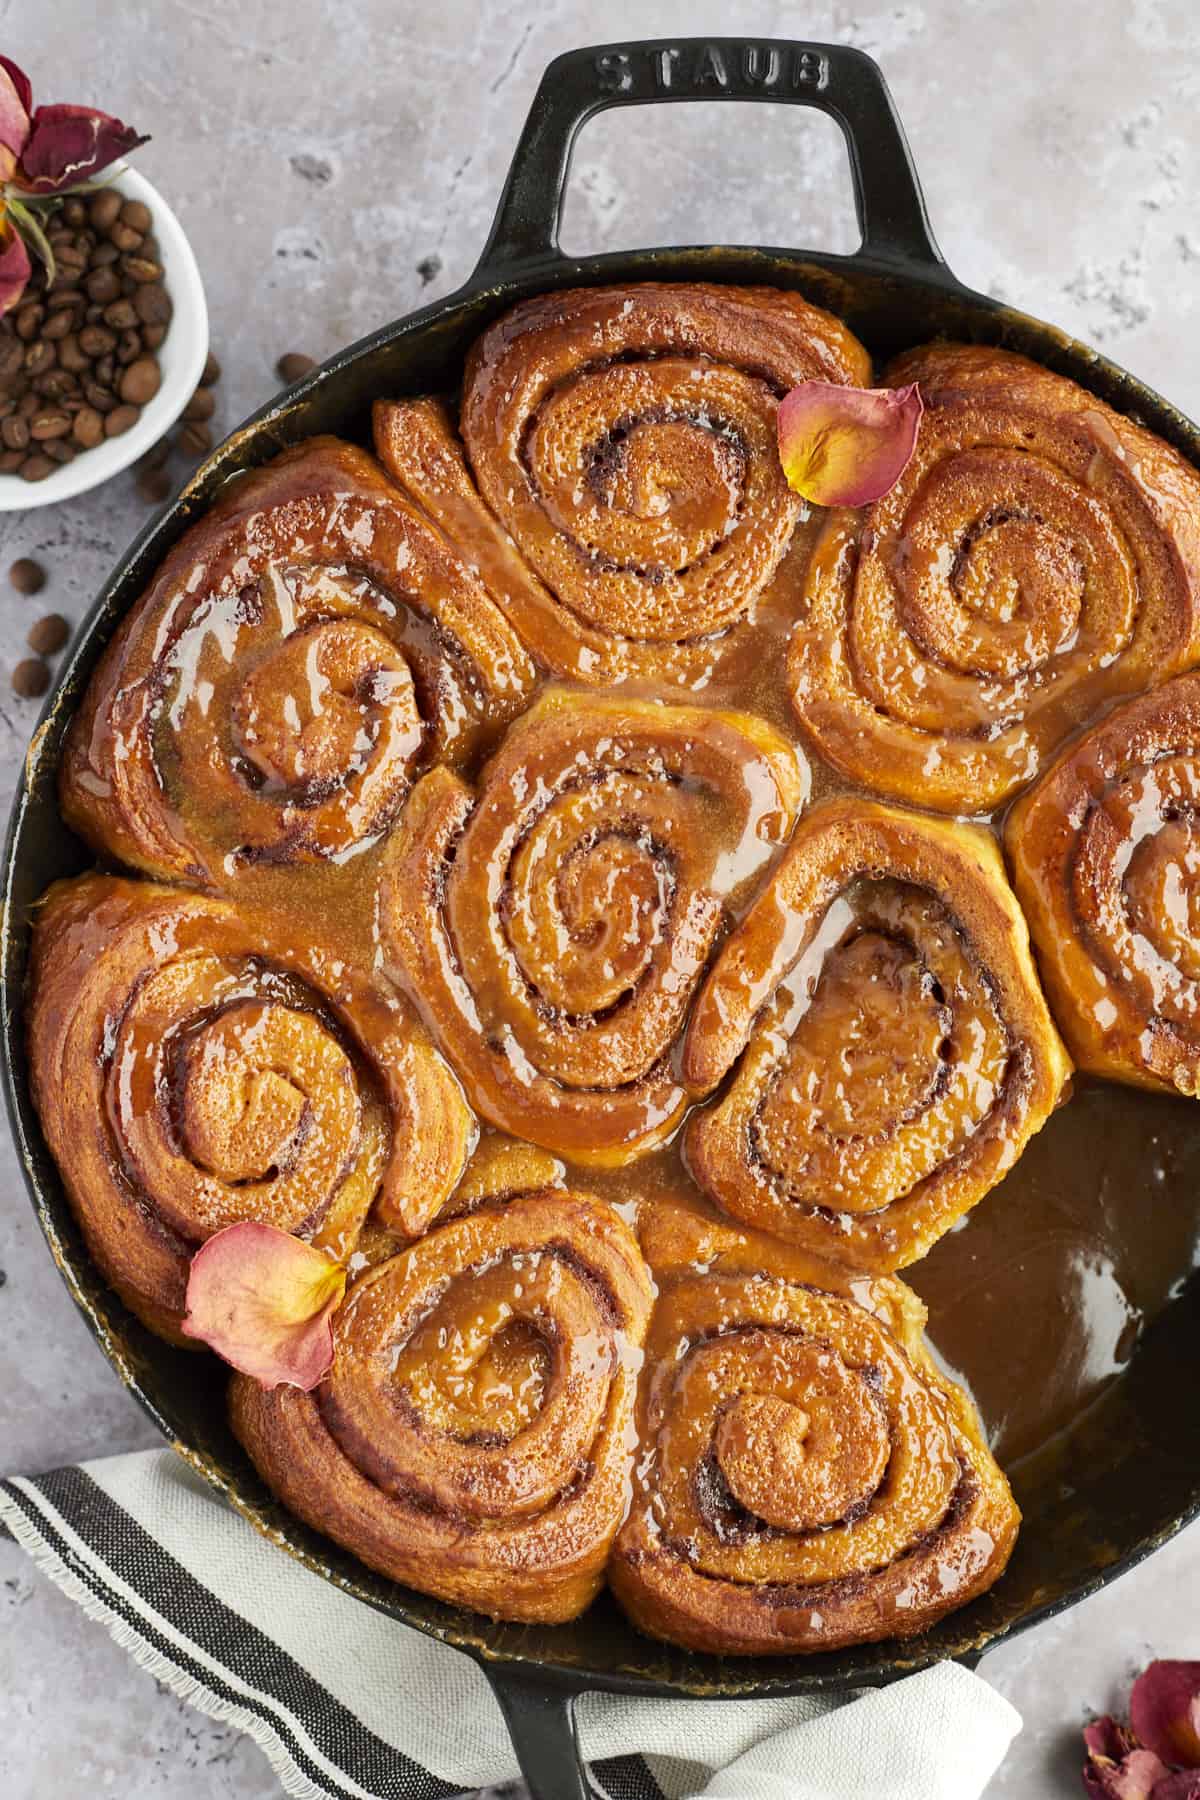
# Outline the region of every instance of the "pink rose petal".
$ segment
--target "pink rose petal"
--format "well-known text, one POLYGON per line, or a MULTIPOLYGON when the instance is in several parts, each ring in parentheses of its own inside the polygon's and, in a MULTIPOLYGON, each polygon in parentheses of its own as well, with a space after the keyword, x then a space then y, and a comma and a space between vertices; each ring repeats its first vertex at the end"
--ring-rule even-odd
POLYGON ((9 59, 0 54, 0 179, 7 179, 11 174, 29 135, 30 127, 29 115, 32 99, 30 85, 23 71, 9 59))
POLYGON ((1092 1800, 1158 1800, 1160 1780, 1170 1773, 1156 1755, 1144 1749, 1134 1749, 1116 1761, 1106 1756, 1091 1757, 1082 1772, 1083 1787, 1092 1800))
POLYGON ((21 237, 8 225, 5 236, 0 246, 0 316, 8 312, 19 302, 31 274, 31 264, 27 249, 21 237))
POLYGON ((1157 1660, 1150 1663, 1134 1684, 1130 1698, 1131 1725, 1139 1740, 1168 1763, 1184 1765, 1188 1769, 1200 1769, 1200 1661, 1157 1660))
POLYGON ((896 484, 912 456, 924 406, 916 383, 899 389, 860 389, 810 380, 788 392, 778 408, 778 436, 780 457, 789 485, 811 503, 829 506, 860 506, 879 499, 896 484))
POLYGON ((91 179, 112 163, 149 139, 117 119, 93 108, 69 105, 40 106, 33 115, 29 136, 21 155, 14 183, 23 191, 43 195, 57 193, 91 179))
POLYGON ((1152 1790, 1151 1800, 1200 1800, 1200 1769, 1184 1769, 1168 1774, 1158 1780, 1152 1790))
POLYGON ((323 1252, 272 1226, 249 1221, 231 1225, 208 1239, 191 1260, 183 1332, 206 1343, 233 1366, 268 1388, 287 1383, 308 1391, 315 1387, 329 1370, 333 1355, 332 1317, 344 1294, 346 1271, 323 1252))

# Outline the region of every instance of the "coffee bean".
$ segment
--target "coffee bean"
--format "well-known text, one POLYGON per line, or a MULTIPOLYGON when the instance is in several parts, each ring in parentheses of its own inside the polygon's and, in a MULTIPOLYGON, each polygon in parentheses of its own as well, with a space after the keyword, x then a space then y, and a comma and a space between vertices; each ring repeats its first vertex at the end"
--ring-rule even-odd
POLYGON ((140 407, 146 405, 158 393, 161 382, 161 374, 158 363, 151 357, 139 356, 124 371, 120 380, 118 391, 122 400, 140 407))
POLYGON ((27 420, 18 414, 6 418, 0 422, 0 439, 8 449, 23 450, 28 446, 30 439, 30 432, 27 420))
POLYGON ((133 404, 123 404, 115 407, 105 418, 104 427, 106 436, 111 438, 122 434, 135 424, 140 415, 140 408, 133 404))
POLYGON ((212 417, 215 410, 215 399, 210 389, 199 387, 192 395, 182 409, 181 418, 186 421, 205 421, 212 417))
POLYGON ((140 497, 149 504, 160 504, 169 496, 173 485, 168 471, 164 468, 141 468, 136 479, 136 487, 140 497))
POLYGON ((68 198, 64 203, 62 216, 66 224, 72 227, 77 228, 84 225, 87 217, 87 211, 82 199, 73 196, 68 198))
POLYGON ((152 222, 150 210, 144 203, 135 199, 125 200, 121 208, 119 218, 124 225, 142 235, 150 230, 152 222))
POLYGON ((136 326, 138 322, 138 314, 132 301, 124 296, 113 301, 104 310, 103 321, 111 330, 126 331, 136 326))
POLYGON ((68 621, 57 613, 49 613, 35 622, 27 636, 27 646, 41 656, 54 655, 64 647, 70 636, 70 627, 68 621))
POLYGON ((30 437, 39 442, 64 436, 71 430, 71 417, 64 410, 54 408, 40 410, 33 415, 29 423, 30 437))
POLYGON ((18 403, 18 415, 27 420, 41 405, 40 397, 33 389, 23 393, 18 403))
POLYGON ((289 352, 279 357, 276 367, 280 379, 286 384, 292 384, 317 366, 314 358, 299 352, 289 352))
POLYGON ((120 253, 115 245, 107 240, 98 244, 92 252, 90 260, 94 269, 110 267, 118 261, 120 253))
POLYGON ((56 466, 54 459, 44 451, 27 455, 20 466, 19 472, 22 478, 31 482, 43 480, 53 472, 56 466))
POLYGON ((27 453, 25 450, 6 450, 0 451, 0 473, 12 473, 17 471, 24 460, 27 453))
POLYGON ((43 454, 58 463, 63 464, 72 461, 77 453, 76 447, 68 437, 60 437, 45 441, 39 445, 39 453, 43 454))
POLYGON ((5 330, 0 336, 0 378, 8 378, 21 368, 23 356, 23 350, 20 340, 5 330))
POLYGON ((117 340, 116 335, 104 326, 91 324, 84 327, 79 334, 79 346, 89 358, 100 358, 114 350, 117 340))
POLYGON ((109 230, 109 238, 121 253, 131 253, 140 249, 143 241, 143 234, 133 229, 122 220, 118 220, 109 230))
POLYGON ((72 333, 62 339, 59 346, 59 363, 64 370, 77 375, 83 373, 89 366, 89 359, 80 347, 78 336, 72 333))
POLYGON ((39 338, 27 346, 23 361, 26 374, 32 377, 55 365, 57 358, 56 345, 39 338))
POLYGON ((3 395, 0 399, 0 420, 9 416, 16 411, 16 402, 13 398, 3 395))
POLYGON ((72 435, 81 448, 88 449, 98 444, 104 436, 104 419, 100 411, 92 406, 86 404, 74 417, 72 428, 72 435))
POLYGON ((220 380, 222 371, 219 361, 210 349, 207 354, 203 371, 198 385, 202 388, 210 388, 220 380))
POLYGON ((61 401, 77 389, 77 376, 70 371, 60 367, 51 369, 35 377, 31 385, 35 393, 45 399, 56 401, 61 401))
POLYGON ((96 379, 101 385, 110 388, 115 387, 116 367, 115 357, 109 353, 97 358, 93 372, 96 379))
POLYGON ((120 293, 120 277, 112 266, 101 266, 91 270, 87 277, 84 285, 89 298, 94 302, 105 305, 116 300, 120 293))
POLYGON ((84 381, 84 396, 89 406, 103 414, 111 412, 117 404, 115 396, 110 389, 96 381, 84 381))
POLYGON ((144 324, 165 325, 170 321, 173 309, 170 297, 161 282, 152 282, 138 286, 132 300, 137 316, 144 324))
POLYGON ((143 342, 148 350, 154 350, 160 347, 166 337, 167 325, 148 324, 143 326, 142 331, 143 342))
POLYGON ((37 657, 21 660, 13 669, 11 678, 12 686, 17 695, 22 698, 38 698, 47 691, 50 681, 50 672, 48 666, 37 657))
POLYGON ((42 327, 42 336, 51 341, 57 341, 63 338, 70 332, 72 324, 72 315, 70 311, 61 308, 48 317, 42 327))
POLYGON ((14 319, 14 326, 17 336, 24 342, 28 343, 36 336, 45 314, 45 309, 39 302, 30 300, 24 303, 17 309, 14 319))
POLYGON ((122 259, 121 266, 125 274, 138 284, 148 284, 160 281, 163 273, 161 265, 155 260, 140 256, 127 256, 122 259))
POLYGON ((52 317, 63 311, 70 317, 81 316, 87 303, 84 295, 76 289, 56 293, 52 292, 47 296, 46 306, 48 314, 52 317))
POLYGON ((180 431, 178 441, 180 449, 190 456, 203 456, 212 448, 213 436, 208 426, 201 421, 192 421, 184 424, 180 431))
POLYGON ((140 332, 130 329, 122 331, 115 354, 118 364, 124 369, 141 356, 143 347, 140 332))
POLYGON ((94 195, 88 209, 89 224, 98 232, 107 233, 120 215, 123 203, 122 197, 115 189, 107 188, 94 195))
POLYGON ((32 557, 20 557, 11 564, 8 573, 9 582, 16 591, 25 596, 36 595, 46 584, 47 576, 45 568, 32 557))

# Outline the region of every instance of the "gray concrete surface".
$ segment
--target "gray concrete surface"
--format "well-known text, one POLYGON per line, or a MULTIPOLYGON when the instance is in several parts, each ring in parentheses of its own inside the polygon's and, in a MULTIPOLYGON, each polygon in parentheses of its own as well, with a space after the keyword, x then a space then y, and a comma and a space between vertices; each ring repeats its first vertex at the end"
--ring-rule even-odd
MULTIPOLYGON (((862 4, 641 3, 518 5, 509 0, 109 0, 0 0, 0 45, 29 69, 41 98, 98 102, 155 134, 137 162, 168 196, 192 236, 208 286, 215 346, 226 369, 217 421, 227 428, 271 393, 276 355, 297 348, 319 356, 458 284, 477 256, 513 142, 543 64, 563 47, 603 38, 703 30, 831 38, 856 44, 881 58, 908 128, 942 247, 960 276, 1090 339, 1197 415, 1200 411, 1200 226, 1193 199, 1200 188, 1200 26, 1192 0, 861 0, 862 4)), ((0 1793, 14 1800, 67 1800, 110 1792, 127 1800, 263 1800, 279 1791, 257 1749, 165 1694, 31 1571, 14 1545, 0 1543, 0 1793)), ((724 239, 852 248, 855 239, 841 144, 829 122, 779 108, 689 107, 607 116, 584 133, 564 233, 570 248, 724 239)), ((1149 1653, 1200 1655, 1200 1533, 1194 1531, 1101 1598, 989 1659, 984 1669, 1025 1714, 1026 1728, 988 1800, 1050 1800, 1077 1792, 1078 1725, 1088 1708, 1108 1705, 1149 1653)), ((93 1347, 36 1236, 6 1133, 0 1130, 0 1323, 5 1380, 0 1433, 5 1468, 24 1472, 152 1442, 152 1433, 93 1347)), ((144 516, 129 475, 73 504, 0 520, 0 569, 19 553, 37 555, 53 573, 43 601, 75 620, 144 516)), ((37 708, 12 696, 7 676, 39 607, 0 584, 0 799, 6 801, 37 708)))

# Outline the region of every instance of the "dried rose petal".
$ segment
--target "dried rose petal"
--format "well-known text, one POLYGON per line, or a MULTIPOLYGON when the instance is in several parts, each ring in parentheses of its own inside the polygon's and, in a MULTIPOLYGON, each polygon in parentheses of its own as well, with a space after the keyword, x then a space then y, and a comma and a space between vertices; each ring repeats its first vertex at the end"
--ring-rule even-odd
POLYGON ((31 264, 27 249, 21 238, 6 222, 3 228, 3 236, 0 240, 0 316, 11 310, 21 298, 31 273, 31 264))
POLYGON ((1152 1791, 1151 1800, 1200 1800, 1200 1769, 1184 1769, 1164 1775, 1155 1785, 1152 1791))
POLYGON ((1157 1660, 1151 1662, 1135 1682, 1130 1695, 1131 1724, 1139 1740, 1168 1763, 1184 1765, 1188 1769, 1200 1769, 1200 1661, 1157 1660))
POLYGON ((0 179, 9 179, 30 133, 30 113, 32 94, 28 79, 18 65, 0 54, 0 179))
POLYGON ((149 140, 110 115, 88 107, 56 104, 39 107, 33 114, 28 139, 23 148, 13 182, 21 191, 42 195, 56 194, 93 178, 113 162, 149 140))
POLYGON ((912 456, 924 406, 916 383, 897 389, 860 389, 810 380, 791 390, 780 403, 778 411, 779 452, 788 484, 808 501, 825 506, 859 506, 881 498, 896 484, 912 456))
POLYGON ((1092 1756, 1082 1771, 1084 1789, 1093 1800, 1160 1800, 1159 1782, 1170 1773, 1154 1752, 1134 1748, 1117 1761, 1105 1756, 1092 1756))
POLYGON ((328 1373, 333 1354, 332 1317, 344 1294, 347 1273, 323 1252, 272 1226, 247 1220, 228 1227, 210 1237, 191 1260, 183 1333, 204 1341, 234 1367, 258 1380, 265 1388, 287 1383, 309 1391, 328 1373))

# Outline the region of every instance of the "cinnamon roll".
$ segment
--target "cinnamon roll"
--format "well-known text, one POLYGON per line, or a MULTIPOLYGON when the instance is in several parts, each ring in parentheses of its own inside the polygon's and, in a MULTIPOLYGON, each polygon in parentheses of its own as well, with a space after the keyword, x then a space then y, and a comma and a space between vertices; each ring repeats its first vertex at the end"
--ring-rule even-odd
POLYGON ((473 1142, 474 1123, 455 1080, 398 997, 385 993, 279 925, 220 900, 95 873, 53 886, 39 908, 34 927, 27 1039, 32 1088, 41 1123, 91 1254, 126 1304, 152 1329, 179 1343, 190 1257, 199 1242, 245 1218, 269 1223, 348 1258, 371 1206, 392 1232, 420 1232, 454 1188, 473 1142))
POLYGON ((638 1409, 634 1498, 609 1562, 609 1584, 637 1627, 653 1636, 707 1652, 766 1655, 803 1653, 919 1633, 990 1587, 1003 1571, 1015 1540, 1020 1515, 967 1397, 939 1373, 923 1344, 924 1307, 894 1278, 857 1283, 853 1299, 835 1274, 832 1291, 785 1274, 712 1272, 671 1282, 657 1304, 647 1343, 638 1409))
POLYGON ((234 1427, 267 1482, 301 1518, 392 1579, 499 1618, 552 1623, 575 1617, 594 1598, 625 1504, 631 1454, 629 1432, 653 1287, 633 1235, 609 1207, 576 1192, 545 1192, 485 1208, 442 1227, 356 1281, 335 1320, 333 1370, 315 1394, 236 1377, 230 1390, 234 1427))
POLYGON ((1070 1066, 1038 985, 1024 923, 993 840, 982 831, 864 801, 837 799, 815 808, 801 823, 773 878, 721 950, 694 1008, 684 1049, 683 1079, 706 1092, 734 1068, 732 1082, 714 1105, 692 1115, 685 1151, 697 1182, 734 1217, 862 1270, 886 1271, 910 1264, 1001 1179, 1059 1100, 1070 1066))
POLYGON ((952 812, 988 812, 1034 778, 1066 735, 1104 704, 1192 666, 1200 657, 1200 477, 1174 450, 1069 381, 1010 352, 976 346, 935 345, 903 355, 886 373, 889 386, 918 382, 926 407, 915 454, 895 488, 869 508, 831 513, 814 554, 791 648, 789 678, 797 717, 821 753, 852 780, 902 799, 952 812))
POLYGON ((858 384, 870 378, 868 354, 839 321, 790 292, 694 284, 641 284, 559 292, 524 301, 486 330, 468 359, 460 424, 474 484, 446 411, 426 402, 378 410, 375 439, 386 466, 424 509, 473 554, 497 603, 525 642, 554 673, 598 686, 633 677, 689 685, 712 669, 732 628, 747 617, 784 555, 803 504, 787 485, 777 453, 775 416, 779 397, 805 379, 858 384))
POLYGON ((64 817, 97 849, 149 874, 227 887, 245 863, 344 858, 376 838, 390 825, 417 771, 430 759, 457 762, 477 748, 482 734, 519 710, 531 690, 534 666, 473 572, 435 528, 416 514, 365 453, 331 438, 315 438, 243 480, 182 538, 119 631, 91 682, 67 741, 60 775, 64 817))
POLYGON ((741 715, 548 690, 508 734, 474 790, 444 767, 432 770, 414 789, 386 851, 378 904, 379 932, 390 966, 412 994, 479 1112, 499 1128, 588 1164, 618 1163, 664 1140, 678 1123, 689 1097, 671 1054, 728 901, 745 889, 786 837, 805 792, 806 777, 788 744, 763 722, 741 715))
POLYGON ((1005 833, 1015 886, 1026 913, 1055 1014, 1080 1067, 1100 1076, 1191 1096, 1200 1093, 1200 700, 1199 673, 1184 675, 1120 707, 1077 741, 1011 811, 1005 833))

